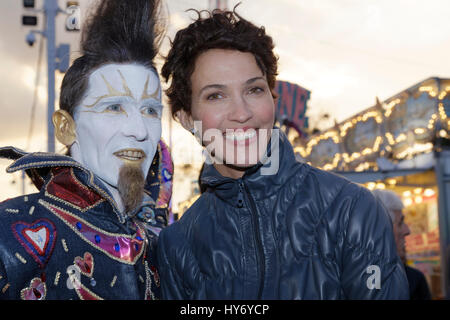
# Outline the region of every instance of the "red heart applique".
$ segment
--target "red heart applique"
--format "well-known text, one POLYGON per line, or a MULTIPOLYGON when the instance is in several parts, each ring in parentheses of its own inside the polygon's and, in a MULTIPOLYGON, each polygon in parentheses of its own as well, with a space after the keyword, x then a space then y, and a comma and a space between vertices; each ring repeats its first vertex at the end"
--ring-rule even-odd
POLYGON ((30 281, 30 286, 26 288, 21 290, 21 296, 22 300, 44 300, 46 295, 47 287, 46 289, 46 284, 42 282, 43 281, 39 278, 35 278, 30 281))
POLYGON ((82 274, 83 274, 91 278, 94 270, 94 261, 93 256, 89 252, 85 252, 84 254, 84 258, 82 258, 78 256, 74 259, 74 264, 78 266, 80 269, 82 274))

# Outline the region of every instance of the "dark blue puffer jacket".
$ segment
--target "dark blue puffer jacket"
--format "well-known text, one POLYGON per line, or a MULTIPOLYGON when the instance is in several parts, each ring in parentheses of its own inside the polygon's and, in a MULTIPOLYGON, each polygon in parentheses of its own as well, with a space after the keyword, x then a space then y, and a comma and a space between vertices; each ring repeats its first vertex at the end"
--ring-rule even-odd
POLYGON ((403 266, 397 255, 390 217, 368 190, 338 176, 296 161, 292 148, 286 137, 280 133, 279 142, 280 162, 278 175, 261 175, 261 165, 248 170, 241 179, 226 178, 220 175, 212 165, 206 166, 201 178, 202 183, 207 185, 208 189, 179 220, 160 232, 158 257, 163 299, 382 299, 409 299, 408 283, 403 266))

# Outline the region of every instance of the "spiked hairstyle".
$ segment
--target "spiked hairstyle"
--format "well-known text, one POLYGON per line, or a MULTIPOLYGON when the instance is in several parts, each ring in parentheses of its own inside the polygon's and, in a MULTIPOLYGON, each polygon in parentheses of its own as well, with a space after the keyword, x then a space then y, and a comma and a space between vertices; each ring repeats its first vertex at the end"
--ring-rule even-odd
POLYGON ((87 19, 83 27, 80 47, 82 55, 75 60, 65 75, 61 85, 60 102, 60 109, 67 111, 72 117, 75 108, 80 102, 86 91, 90 74, 102 65, 109 63, 137 63, 150 68, 154 68, 153 60, 157 54, 164 32, 164 24, 161 15, 161 4, 159 0, 101 0, 87 19))

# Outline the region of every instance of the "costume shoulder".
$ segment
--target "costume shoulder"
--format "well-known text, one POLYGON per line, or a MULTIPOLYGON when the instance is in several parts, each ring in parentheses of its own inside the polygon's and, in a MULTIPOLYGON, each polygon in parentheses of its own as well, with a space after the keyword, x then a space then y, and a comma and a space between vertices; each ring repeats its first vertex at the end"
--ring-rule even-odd
POLYGON ((15 248, 20 246, 17 230, 25 226, 31 226, 35 222, 41 218, 44 211, 38 203, 40 196, 39 192, 6 200, 0 203, 0 260, 6 257, 3 253, 15 250, 15 248))

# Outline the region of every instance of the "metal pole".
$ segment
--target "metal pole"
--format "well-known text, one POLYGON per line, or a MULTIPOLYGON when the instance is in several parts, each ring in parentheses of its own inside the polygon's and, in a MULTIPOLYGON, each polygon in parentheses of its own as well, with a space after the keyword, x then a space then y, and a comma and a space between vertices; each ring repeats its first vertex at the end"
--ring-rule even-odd
POLYGON ((48 132, 47 139, 48 143, 47 152, 55 152, 55 145, 54 130, 52 122, 52 116, 54 112, 55 94, 55 19, 58 12, 58 5, 57 0, 45 0, 44 10, 46 18, 46 27, 47 49, 48 80, 48 107, 47 114, 48 128, 48 132))

